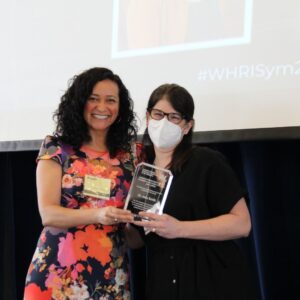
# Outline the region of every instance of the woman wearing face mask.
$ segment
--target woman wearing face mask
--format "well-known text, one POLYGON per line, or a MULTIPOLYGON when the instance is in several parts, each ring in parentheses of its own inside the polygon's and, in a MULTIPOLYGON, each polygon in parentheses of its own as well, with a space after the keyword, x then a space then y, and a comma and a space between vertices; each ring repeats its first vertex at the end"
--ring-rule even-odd
POLYGON ((233 172, 222 155, 217 152, 204 147, 196 147, 192 145, 192 137, 194 105, 192 97, 184 88, 174 84, 166 84, 157 88, 150 97, 147 109, 147 129, 143 137, 144 147, 148 162, 162 168, 170 169, 174 176, 162 215, 145 212, 139 214, 145 218, 141 221, 135 221, 134 224, 145 228, 141 231, 147 248, 147 300, 190 299, 213 300, 241 300, 256 299, 251 296, 252 292, 248 287, 248 282, 246 266, 241 252, 234 239, 248 236, 251 228, 250 216, 245 200, 245 194, 233 172))

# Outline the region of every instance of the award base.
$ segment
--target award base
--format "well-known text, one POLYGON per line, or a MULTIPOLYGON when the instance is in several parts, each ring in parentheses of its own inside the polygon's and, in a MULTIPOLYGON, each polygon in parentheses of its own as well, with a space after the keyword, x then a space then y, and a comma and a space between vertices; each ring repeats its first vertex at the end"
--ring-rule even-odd
POLYGON ((149 221, 153 219, 146 217, 139 216, 141 215, 134 214, 134 221, 149 221))

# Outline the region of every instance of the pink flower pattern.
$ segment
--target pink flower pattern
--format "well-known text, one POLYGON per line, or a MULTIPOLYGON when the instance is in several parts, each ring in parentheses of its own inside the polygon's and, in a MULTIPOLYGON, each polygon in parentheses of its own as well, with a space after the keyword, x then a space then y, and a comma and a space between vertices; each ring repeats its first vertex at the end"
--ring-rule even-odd
MULTIPOLYGON (((24 300, 77 299, 105 299, 109 300, 116 299, 130 299, 128 268, 128 262, 124 238, 123 225, 111 225, 92 224, 65 229, 50 227, 45 227, 42 232, 26 278, 24 300)), ((44 141, 37 159, 52 159, 59 163, 63 168, 61 206, 73 209, 82 209, 99 208, 107 206, 114 206, 122 208, 129 189, 133 171, 137 160, 130 153, 120 152, 115 159, 110 159, 108 153, 91 160, 83 151, 76 151, 71 147, 60 142, 55 138, 48 136, 44 141), (111 195, 109 200, 95 198, 82 195, 85 174, 111 179, 111 195)), ((137 154, 141 153, 141 145, 137 144, 137 154)))

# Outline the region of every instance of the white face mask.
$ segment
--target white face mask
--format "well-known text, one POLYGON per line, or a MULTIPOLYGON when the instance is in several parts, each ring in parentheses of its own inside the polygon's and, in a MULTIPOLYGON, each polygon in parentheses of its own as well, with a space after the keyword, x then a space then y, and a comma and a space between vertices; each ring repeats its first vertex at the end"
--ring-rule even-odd
POLYGON ((158 148, 171 148, 175 146, 181 141, 182 137, 182 130, 180 126, 173 123, 167 120, 167 118, 163 118, 162 120, 156 120, 150 119, 148 125, 148 133, 154 145, 158 148))

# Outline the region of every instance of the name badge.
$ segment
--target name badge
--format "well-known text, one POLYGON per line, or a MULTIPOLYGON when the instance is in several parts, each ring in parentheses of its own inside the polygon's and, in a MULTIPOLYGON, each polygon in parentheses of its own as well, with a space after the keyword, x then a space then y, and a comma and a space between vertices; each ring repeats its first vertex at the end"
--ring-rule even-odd
POLYGON ((111 179, 104 178, 100 178, 95 176, 89 175, 85 175, 84 180, 83 194, 87 196, 104 199, 106 200, 110 198, 111 179))

